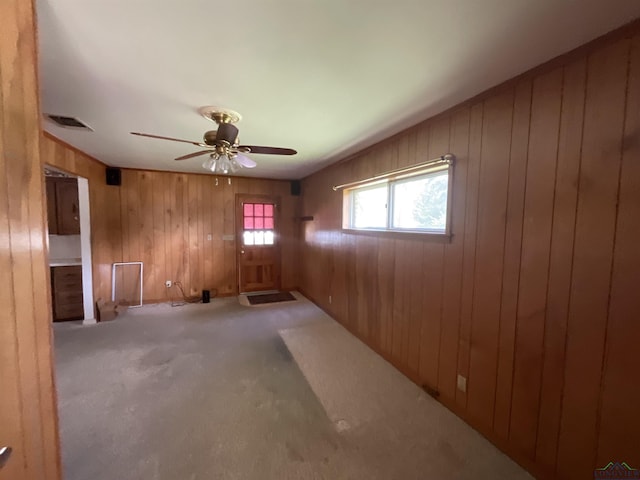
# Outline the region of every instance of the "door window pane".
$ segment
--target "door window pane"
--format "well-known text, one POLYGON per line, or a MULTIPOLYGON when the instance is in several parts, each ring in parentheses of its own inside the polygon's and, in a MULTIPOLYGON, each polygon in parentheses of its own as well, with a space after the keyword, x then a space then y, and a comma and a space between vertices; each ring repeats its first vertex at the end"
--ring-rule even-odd
POLYGON ((273 245, 274 243, 274 232, 272 231, 265 231, 264 234, 264 244, 267 245, 273 245))
POLYGON ((244 245, 273 245, 275 238, 274 230, 275 226, 274 217, 274 205, 267 203, 263 204, 253 203, 248 203, 243 205, 243 237, 244 245))

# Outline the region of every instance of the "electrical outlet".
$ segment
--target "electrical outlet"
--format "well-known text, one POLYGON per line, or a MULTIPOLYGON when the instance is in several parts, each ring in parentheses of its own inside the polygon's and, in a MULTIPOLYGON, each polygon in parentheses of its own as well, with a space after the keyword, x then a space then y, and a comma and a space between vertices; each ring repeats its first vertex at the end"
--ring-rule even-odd
POLYGON ((173 282, 170 280, 166 280, 165 282, 165 286, 168 288, 170 288, 171 287, 173 282))
POLYGON ((207 236, 207 240, 210 241, 212 241, 212 234, 208 234, 207 236))
POLYGON ((457 375, 457 389, 463 392, 466 392, 467 388, 467 378, 461 375, 457 375))
POLYGON ((329 295, 329 304, 332 304, 332 297, 333 296, 329 295))

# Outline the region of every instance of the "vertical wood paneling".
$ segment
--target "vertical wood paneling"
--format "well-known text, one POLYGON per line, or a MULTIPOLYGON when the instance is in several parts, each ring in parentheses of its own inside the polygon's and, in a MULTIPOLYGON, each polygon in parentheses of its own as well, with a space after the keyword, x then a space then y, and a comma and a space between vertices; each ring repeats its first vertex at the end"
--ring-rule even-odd
POLYGON ((408 266, 408 276, 409 280, 407 284, 405 301, 406 301, 408 324, 408 346, 406 366, 412 376, 418 377, 420 373, 422 338, 422 327, 429 314, 424 311, 423 305, 425 297, 433 295, 425 284, 425 277, 422 265, 424 265, 424 247, 422 242, 417 241, 404 242, 407 251, 404 253, 414 260, 408 266))
POLYGON ((471 107, 469 151, 469 160, 466 187, 466 210, 463 246, 462 295, 460 305, 460 327, 457 374, 467 379, 467 391, 456 390, 456 402, 460 408, 466 408, 469 383, 469 371, 471 340, 471 322, 474 291, 474 283, 476 252, 477 221, 478 203, 478 193, 482 139, 483 109, 484 105, 481 103, 471 107))
MULTIPOLYGON (((128 211, 128 206, 129 198, 127 194, 127 190, 124 190, 124 194, 120 192, 120 220, 121 238, 119 244, 121 252, 121 262, 127 262, 131 261, 129 235, 130 225, 128 211)), ((113 294, 116 301, 118 302, 127 300, 127 294, 131 292, 130 277, 124 274, 130 270, 127 268, 120 268, 116 270, 117 272, 115 282, 117 290, 113 294)), ((123 186, 127 186, 132 190, 131 183, 131 171, 123 171, 121 178, 123 186)), ((108 299, 112 298, 111 287, 108 295, 108 299)))
POLYGON ((558 158, 556 173, 552 236, 545 326, 542 385, 540 395, 540 411, 538 428, 536 460, 546 471, 552 471, 555 467, 563 383, 563 368, 565 360, 565 346, 572 264, 573 247, 583 123, 586 73, 586 60, 581 60, 565 66, 558 158))
MULTIPOLYGON (((370 341, 374 338, 372 321, 378 308, 377 301, 378 296, 377 291, 377 264, 375 260, 377 257, 377 239, 368 237, 359 242, 356 247, 356 295, 357 303, 358 321, 357 330, 362 337, 370 341)), ((326 255, 329 256, 330 252, 326 245, 322 245, 326 255)), ((324 263, 329 266, 329 261, 324 263)))
POLYGON ((596 425, 605 340, 613 246, 616 221, 616 206, 621 156, 629 48, 629 41, 623 41, 597 51, 589 58, 587 80, 584 133, 577 213, 567 349, 562 417, 557 468, 562 478, 584 478, 592 473, 595 463, 597 436, 596 425))
POLYGON ((157 278, 157 271, 153 256, 153 251, 154 229, 153 224, 154 220, 153 215, 153 185, 152 174, 149 172, 137 172, 139 192, 139 203, 138 207, 141 214, 139 215, 140 229, 139 237, 140 249, 139 257, 146 267, 144 270, 143 283, 144 290, 143 293, 144 298, 160 298, 156 288, 163 280, 157 278))
POLYGON ((224 276, 224 248, 223 237, 225 225, 225 218, 224 213, 220 211, 225 205, 223 193, 224 193, 224 187, 219 178, 214 178, 212 183, 211 190, 210 216, 212 217, 212 224, 211 229, 212 239, 211 243, 212 257, 211 266, 213 283, 208 286, 219 289, 220 294, 222 289, 224 276))
POLYGON ((494 431, 502 438, 508 438, 511 412, 512 386, 515 345, 517 300, 519 285, 523 219, 531 110, 532 86, 531 81, 524 81, 516 86, 515 92, 512 133, 508 186, 507 209, 503 263, 502 294, 500 310, 499 344, 494 414, 494 431))
POLYGON ((391 354, 393 359, 404 368, 406 368, 406 355, 408 344, 408 337, 409 331, 407 318, 407 314, 405 313, 406 303, 405 299, 408 295, 407 290, 409 276, 408 274, 412 260, 409 255, 404 255, 405 241, 397 239, 394 246, 395 266, 393 277, 394 281, 394 292, 393 313, 391 326, 392 332, 392 345, 391 354))
POLYGON ((476 243, 476 252, 469 379, 468 402, 467 406, 470 415, 483 424, 492 426, 493 422, 497 363, 500 305, 502 282, 502 262, 504 243, 509 160, 514 92, 508 91, 485 101, 482 140, 482 150, 478 206, 478 227, 476 243))
MULTIPOLYGON (((440 351, 440 342, 442 307, 442 286, 444 255, 444 244, 440 242, 426 242, 422 241, 422 257, 417 259, 413 267, 422 272, 422 282, 424 289, 420 296, 422 313, 416 315, 416 322, 420 324, 420 379, 432 388, 436 388, 438 384, 438 374, 440 351)), ((430 126, 428 144, 422 143, 421 148, 426 148, 426 159, 433 159, 449 152, 451 121, 448 116, 430 126)))
POLYGON ((597 462, 597 466, 603 466, 613 459, 624 459, 636 468, 640 461, 637 437, 640 430, 640 416, 637 409, 640 404, 640 383, 638 379, 638 346, 640 342, 640 297, 637 292, 640 281, 640 258, 637 245, 640 233, 640 155, 640 36, 635 36, 632 45, 621 172, 617 223, 607 335, 606 359, 602 389, 601 410, 597 462))
POLYGON ((449 401, 455 401, 457 365, 458 356, 459 318, 459 307, 461 298, 462 256, 464 234, 466 203, 466 189, 467 173, 469 166, 469 131, 470 113, 469 109, 465 109, 453 116, 451 123, 451 152, 455 152, 456 160, 454 172, 452 215, 452 242, 445 245, 444 262, 443 268, 444 274, 442 288, 442 323, 440 335, 440 352, 438 376, 438 389, 441 396, 449 401))
POLYGON ((535 456, 539 401, 541 382, 543 345, 553 210, 554 191, 560 119, 563 73, 560 68, 535 79, 533 86, 530 133, 526 181, 517 314, 516 337, 511 415, 510 439, 529 457, 535 456))
POLYGON ((201 200, 200 177, 193 176, 189 178, 187 195, 188 199, 187 238, 188 236, 188 258, 185 260, 189 267, 189 288, 188 295, 197 295, 201 294, 202 286, 201 270, 202 266, 202 261, 201 254, 203 250, 201 240, 202 236, 199 230, 203 222, 200 209, 201 200))
POLYGON ((180 202, 182 218, 179 233, 178 247, 175 252, 178 256, 179 269, 176 280, 182 282, 185 293, 187 296, 191 290, 190 282, 191 278, 190 251, 190 223, 189 186, 194 183, 194 176, 180 174, 178 178, 179 180, 179 187, 176 193, 176 200, 180 202))
POLYGON ((212 203, 213 187, 213 178, 204 176, 201 179, 201 189, 200 193, 201 203, 202 227, 200 240, 202 244, 202 285, 204 289, 214 290, 216 284, 214 280, 213 269, 214 269, 213 254, 213 217, 212 206, 217 204, 212 203))
POLYGON ((152 181, 152 207, 153 235, 152 239, 153 243, 152 256, 154 274, 151 278, 156 280, 149 298, 159 300, 163 300, 167 299, 167 294, 164 282, 170 278, 167 275, 167 269, 165 245, 165 216, 166 212, 164 198, 164 174, 156 172, 152 172, 150 177, 152 181))
POLYGON ((392 349, 392 330, 394 294, 393 296, 394 282, 393 282, 395 267, 395 240, 388 238, 380 238, 379 243, 378 256, 377 260, 378 266, 378 274, 377 281, 380 298, 380 348, 386 355, 390 356, 392 349))
MULTIPOLYGON (((222 249, 223 255, 223 267, 221 287, 221 293, 226 294, 233 293, 237 280, 237 274, 236 243, 223 239, 222 249)), ((222 186, 224 211, 223 236, 227 235, 231 235, 235 233, 235 195, 237 192, 235 180, 230 182, 225 178, 221 178, 220 182, 222 186)))

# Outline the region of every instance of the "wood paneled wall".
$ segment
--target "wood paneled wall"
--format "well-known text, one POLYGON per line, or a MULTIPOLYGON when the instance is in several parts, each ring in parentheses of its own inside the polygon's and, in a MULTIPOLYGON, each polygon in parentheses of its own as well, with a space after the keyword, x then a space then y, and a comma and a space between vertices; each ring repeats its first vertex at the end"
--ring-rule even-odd
MULTIPOLYGON (((107 186, 105 182, 105 165, 45 134, 41 147, 44 163, 89 179, 95 298, 111 298, 111 266, 113 262, 144 261, 144 303, 168 301, 170 292, 177 301, 181 294, 175 287, 168 293, 164 280, 181 281, 187 295, 200 295, 203 289, 217 290, 219 296, 237 293, 236 269, 236 240, 223 240, 224 235, 236 236, 235 223, 235 197, 237 193, 272 195, 280 198, 280 227, 282 251, 281 280, 283 289, 294 289, 298 286, 297 269, 297 255, 299 239, 299 197, 291 195, 289 181, 270 180, 122 169, 122 186, 107 186)), ((126 292, 135 290, 135 285, 125 276, 123 285, 126 292)))
POLYGON ((127 170, 123 170, 120 203, 122 226, 122 258, 143 261, 145 265, 145 298, 152 300, 166 300, 165 280, 181 281, 188 295, 200 295, 203 289, 217 289, 219 295, 237 294, 236 240, 224 240, 224 236, 235 239, 236 193, 270 195, 280 197, 280 238, 282 251, 293 253, 282 256, 282 284, 284 288, 297 288, 295 256, 298 242, 298 197, 290 196, 290 182, 205 175, 127 170))
POLYGON ((0 274, 2 281, 0 294, 0 446, 11 446, 14 452, 0 472, 1 480, 58 480, 60 476, 59 445, 57 427, 57 412, 53 379, 49 269, 47 263, 44 186, 39 148, 39 104, 38 99, 36 42, 33 5, 30 1, 4 0, 0 4, 0 133, 0 274))
POLYGON ((577 479, 592 478, 594 468, 618 460, 640 468, 640 376, 636 354, 640 340, 640 249, 636 248, 640 233, 640 29, 638 25, 535 70, 431 120, 410 129, 345 162, 324 169, 304 180, 302 214, 315 217, 304 225, 302 252, 301 288, 315 302, 419 384, 438 390, 440 400, 540 478, 577 479), (434 158, 448 152, 456 154, 453 188, 453 235, 451 240, 395 234, 354 234, 341 231, 342 192, 332 192, 331 185, 364 179, 388 170, 434 158), (457 374, 468 378, 466 394, 456 388, 457 374))

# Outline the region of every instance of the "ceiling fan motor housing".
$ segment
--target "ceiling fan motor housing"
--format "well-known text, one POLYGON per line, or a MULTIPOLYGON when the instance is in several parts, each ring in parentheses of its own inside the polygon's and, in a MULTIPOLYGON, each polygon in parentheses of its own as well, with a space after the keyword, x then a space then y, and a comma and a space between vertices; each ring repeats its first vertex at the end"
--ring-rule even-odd
POLYGON ((233 125, 229 123, 221 123, 218 127, 216 138, 217 141, 227 141, 230 145, 234 145, 238 136, 238 128, 233 125))

